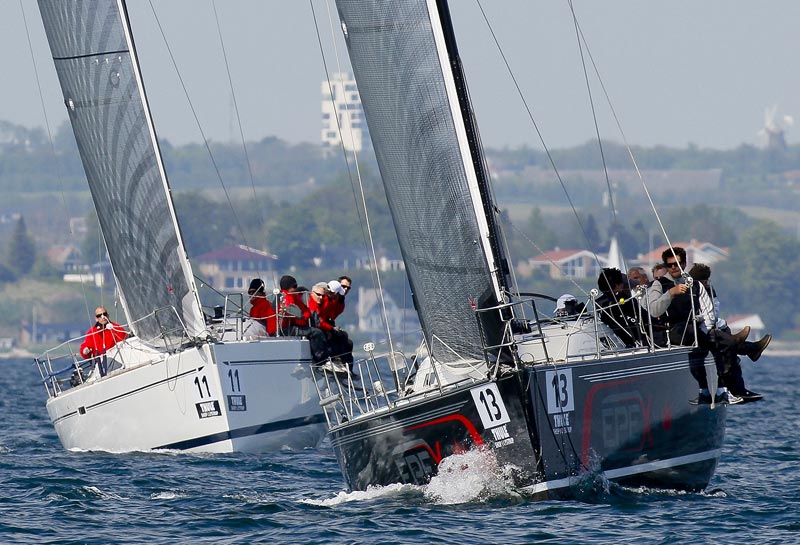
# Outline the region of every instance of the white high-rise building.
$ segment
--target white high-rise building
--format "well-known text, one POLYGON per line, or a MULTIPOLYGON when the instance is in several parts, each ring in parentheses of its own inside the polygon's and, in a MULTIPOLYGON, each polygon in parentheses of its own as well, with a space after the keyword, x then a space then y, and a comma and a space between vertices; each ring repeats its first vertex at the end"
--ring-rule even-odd
POLYGON ((355 80, 347 73, 333 73, 330 82, 324 80, 321 85, 322 97, 322 119, 321 142, 326 146, 338 148, 340 144, 340 133, 345 150, 359 152, 371 145, 368 130, 355 80))

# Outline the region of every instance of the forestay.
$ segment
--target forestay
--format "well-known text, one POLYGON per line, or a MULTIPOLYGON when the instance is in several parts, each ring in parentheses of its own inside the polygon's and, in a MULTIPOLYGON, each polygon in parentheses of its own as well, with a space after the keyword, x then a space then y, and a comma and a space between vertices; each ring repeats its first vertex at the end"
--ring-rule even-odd
POLYGON ((496 267, 489 248, 487 228, 464 133, 464 128, 439 24, 434 19, 439 15, 424 0, 397 2, 350 0, 336 0, 354 71, 412 290, 424 333, 434 359, 445 364, 483 357, 480 334, 473 309, 496 305, 499 289, 489 269, 496 267))
POLYGON ((124 2, 112 0, 39 0, 39 7, 103 235, 128 319, 135 334, 145 341, 167 332, 180 332, 179 317, 193 337, 201 334, 205 326, 191 271, 181 239, 142 83, 124 2), (178 313, 162 312, 154 316, 153 310, 174 306, 178 313))

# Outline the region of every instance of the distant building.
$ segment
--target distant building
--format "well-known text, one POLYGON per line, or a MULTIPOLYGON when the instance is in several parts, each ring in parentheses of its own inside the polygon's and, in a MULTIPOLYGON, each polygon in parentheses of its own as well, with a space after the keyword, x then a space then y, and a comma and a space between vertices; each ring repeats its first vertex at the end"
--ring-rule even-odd
POLYGON ((748 340, 753 341, 761 337, 764 330, 765 326, 759 314, 737 314, 725 317, 727 323, 732 332, 738 332, 746 326, 751 326, 751 331, 748 340))
POLYGON ((79 217, 71 217, 69 220, 70 233, 78 239, 82 239, 87 235, 88 231, 88 226, 87 219, 84 215, 79 217))
MULTIPOLYGON (((360 332, 377 333, 386 333, 383 319, 383 308, 379 296, 379 290, 368 288, 359 287, 357 308, 358 318, 358 328, 360 332)), ((414 307, 406 308, 399 307, 390 295, 384 291, 384 300, 386 308, 386 312, 390 330, 395 333, 404 331, 411 332, 419 330, 420 326, 414 307)))
POLYGON ((110 262, 106 261, 102 261, 88 266, 83 266, 79 269, 70 272, 66 272, 63 277, 63 282, 84 283, 91 283, 98 287, 109 285, 113 285, 115 281, 110 262))
POLYGON ((49 248, 45 254, 48 261, 61 272, 66 273, 71 273, 83 271, 89 268, 84 265, 82 253, 79 247, 75 245, 54 245, 49 248))
POLYGON ((333 73, 330 81, 323 81, 321 85, 322 97, 322 118, 321 141, 324 146, 335 148, 340 147, 340 132, 342 145, 346 150, 359 152, 370 145, 370 140, 362 105, 355 81, 349 73, 333 73))
MULTIPOLYGON (((315 261, 315 266, 336 269, 340 269, 345 275, 348 271, 359 270, 375 270, 371 253, 357 247, 335 246, 337 247, 324 247, 320 256, 315 261)), ((376 248, 377 255, 377 269, 382 272, 393 271, 405 271, 405 264, 401 257, 381 254, 385 251, 381 248, 376 248)))
POLYGON ((50 323, 28 322, 26 319, 22 324, 19 341, 21 346, 40 345, 45 345, 54 346, 72 339, 77 339, 83 336, 89 325, 81 323, 50 323))
POLYGON ((566 250, 555 249, 533 257, 517 266, 521 276, 529 276, 536 270, 546 270, 550 278, 557 279, 570 278, 574 279, 595 278, 599 275, 600 269, 606 265, 607 261, 606 256, 598 255, 588 250, 582 250, 578 249, 566 250))
POLYGON ((241 245, 231 245, 196 257, 197 269, 200 275, 213 287, 219 290, 240 291, 246 289, 252 279, 259 276, 268 284, 277 282, 275 268, 276 256, 264 251, 241 245))

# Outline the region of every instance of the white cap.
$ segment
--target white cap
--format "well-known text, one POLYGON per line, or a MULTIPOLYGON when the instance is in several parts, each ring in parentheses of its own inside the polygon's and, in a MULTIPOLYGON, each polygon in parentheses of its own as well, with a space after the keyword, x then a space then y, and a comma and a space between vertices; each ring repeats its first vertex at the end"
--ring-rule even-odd
POLYGON ((558 299, 556 305, 555 312, 561 309, 565 309, 567 301, 571 300, 575 301, 577 300, 574 295, 568 294, 562 294, 558 299))
POLYGON ((343 287, 341 286, 340 282, 336 280, 333 280, 327 283, 328 288, 331 292, 340 294, 341 295, 345 295, 345 291, 343 287))

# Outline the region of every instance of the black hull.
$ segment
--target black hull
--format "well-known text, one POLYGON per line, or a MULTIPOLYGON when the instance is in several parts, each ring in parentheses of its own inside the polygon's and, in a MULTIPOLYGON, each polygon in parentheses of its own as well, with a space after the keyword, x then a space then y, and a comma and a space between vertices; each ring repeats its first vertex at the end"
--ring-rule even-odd
POLYGON ((558 366, 546 365, 525 368, 492 382, 481 383, 435 395, 349 422, 331 429, 330 437, 347 484, 352 490, 364 490, 367 486, 397 483, 425 484, 435 473, 441 458, 476 447, 491 449, 499 463, 518 466, 515 483, 538 497, 568 497, 575 476, 588 472, 602 472, 607 479, 626 485, 701 491, 713 476, 723 443, 726 407, 697 406, 687 403, 697 393, 697 384, 690 375, 687 351, 669 351, 558 366))

